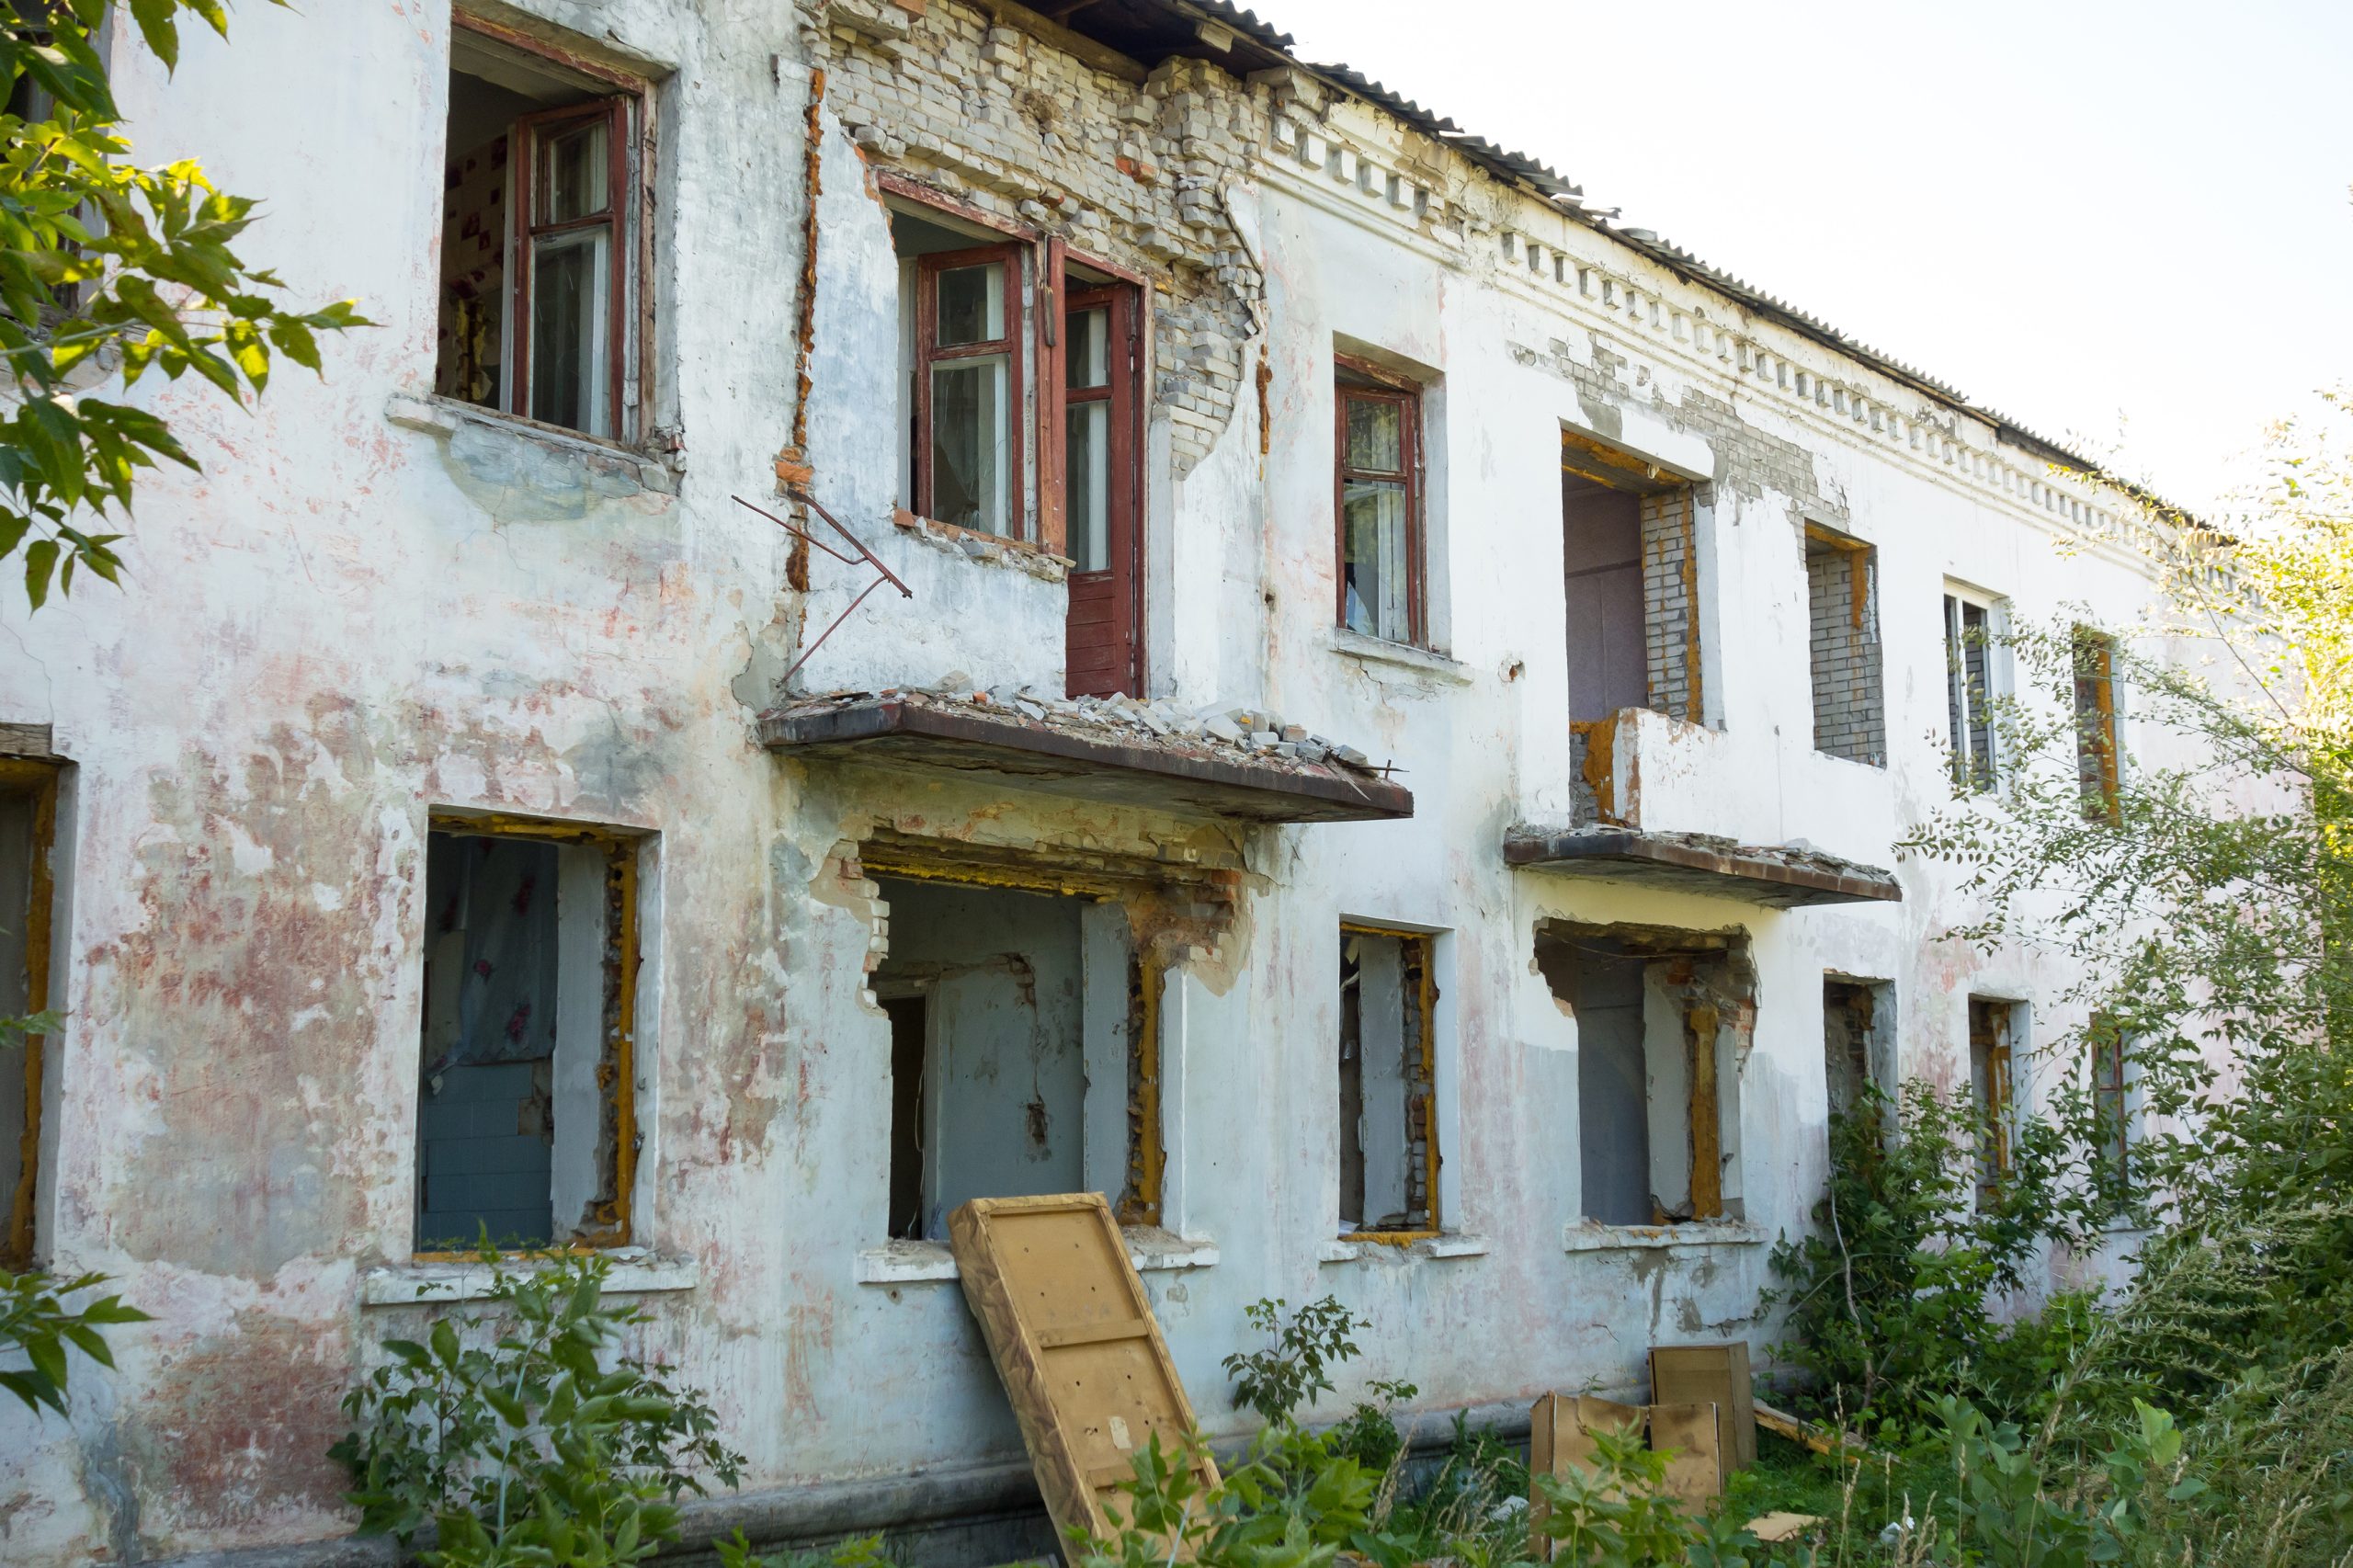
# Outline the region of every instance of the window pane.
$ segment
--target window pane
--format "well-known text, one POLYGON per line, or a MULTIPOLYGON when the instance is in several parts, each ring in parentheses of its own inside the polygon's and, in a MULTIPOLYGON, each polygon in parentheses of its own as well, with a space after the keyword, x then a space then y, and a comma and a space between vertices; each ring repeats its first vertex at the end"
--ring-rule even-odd
POLYGON ((1068 548, 1077 572, 1106 570, 1110 564, 1108 538, 1109 481, 1109 402, 1097 401, 1071 405, 1066 410, 1066 490, 1068 548))
POLYGON ((995 534, 1008 533, 1007 365, 1003 355, 934 364, 932 369, 931 514, 936 520, 995 534))
POLYGON ((597 436, 611 436, 607 402, 609 342, 609 230, 598 227, 535 240, 532 248, 529 417, 597 436))
POLYGON ((1343 573, 1347 625, 1353 630, 1392 641, 1405 642, 1412 638, 1405 487, 1398 483, 1351 481, 1346 485, 1343 497, 1344 536, 1343 573))
POLYGON ((1107 306, 1066 314, 1067 377, 1069 386, 1082 390, 1109 385, 1108 330, 1110 312, 1107 306))
POLYGON ((608 204, 608 123, 602 117, 546 134, 540 141, 537 188, 537 223, 560 223, 591 217, 605 211, 608 204))
POLYGON ((983 265, 949 268, 937 275, 937 347, 946 347, 997 341, 1004 337, 1004 264, 990 263, 983 265))
POLYGON ((1393 401, 1350 397, 1347 399, 1347 466, 1351 469, 1403 474, 1403 405, 1393 401))

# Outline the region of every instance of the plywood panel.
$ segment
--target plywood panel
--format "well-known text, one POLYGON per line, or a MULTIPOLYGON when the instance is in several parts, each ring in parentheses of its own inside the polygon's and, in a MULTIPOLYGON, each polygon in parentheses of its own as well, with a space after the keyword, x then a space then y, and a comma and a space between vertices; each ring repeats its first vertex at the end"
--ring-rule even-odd
POLYGON ((1652 1398, 1659 1403, 1713 1403, 1719 1408, 1718 1446, 1728 1470, 1744 1469, 1756 1462, 1756 1440, 1752 1380, 1746 1341, 1654 1347, 1651 1350, 1652 1398))
POLYGON ((1668 1453, 1664 1490, 1687 1514, 1703 1515, 1709 1503, 1722 1493, 1724 1475, 1723 1457, 1719 1443, 1719 1406, 1710 1403, 1655 1403, 1648 1407, 1651 1449, 1668 1453))
MULTIPOLYGON (((1630 1431, 1640 1440, 1645 1425, 1644 1408, 1590 1396, 1547 1393, 1537 1401, 1531 1412, 1529 1475, 1563 1479, 1572 1465, 1592 1470, 1596 1449, 1593 1433, 1602 1430, 1630 1431)), ((1539 1561, 1550 1560, 1554 1543, 1542 1533, 1541 1526, 1549 1509, 1540 1491, 1531 1484, 1529 1502, 1533 1552, 1539 1561)))
MULTIPOLYGON (((965 1292, 1017 1415, 1049 1514, 1066 1542, 1073 1529, 1097 1537, 1109 1533, 1120 1501, 1115 1487, 1132 1473, 1130 1457, 1157 1436, 1164 1451, 1177 1452, 1195 1430, 1192 1412, 1108 1203, 1100 1194, 972 1199, 950 1215, 949 1238, 965 1292)), ((1204 1451, 1195 1463, 1204 1484, 1215 1484, 1217 1471, 1204 1451)))

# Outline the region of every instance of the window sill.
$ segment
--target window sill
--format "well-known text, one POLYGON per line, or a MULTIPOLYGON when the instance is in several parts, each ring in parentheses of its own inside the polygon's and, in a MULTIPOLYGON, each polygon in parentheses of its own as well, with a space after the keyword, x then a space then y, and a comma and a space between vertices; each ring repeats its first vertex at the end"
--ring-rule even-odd
MULTIPOLYGON (((426 1261, 369 1268, 361 1278, 360 1301, 364 1307, 383 1307, 489 1299, 493 1286, 493 1267, 478 1260, 426 1261)), ((601 1254, 613 1263, 603 1290, 606 1295, 622 1296, 693 1290, 700 1284, 700 1264, 695 1259, 661 1256, 642 1248, 627 1248, 601 1254)), ((509 1274, 543 1269, 546 1266, 517 1258, 497 1264, 509 1274)))
POLYGON ((1065 583, 1074 563, 1069 558, 1049 552, 1033 541, 989 533, 927 518, 902 508, 893 510, 892 522, 896 528, 941 550, 959 552, 978 562, 1013 567, 1042 581, 1065 583))
POLYGON ((1489 1239, 1480 1234, 1449 1232, 1437 1234, 1402 1235, 1391 1238, 1374 1234, 1352 1234, 1335 1237, 1323 1243, 1318 1252, 1318 1262, 1326 1264, 1356 1261, 1389 1256, 1438 1259, 1485 1256, 1492 1249, 1489 1239))
MULTIPOLYGON (((919 1282, 958 1280, 961 1275, 949 1246, 945 1242, 899 1240, 858 1252, 855 1261, 855 1278, 859 1284, 891 1286, 919 1282)), ((1131 1263, 1141 1272, 1172 1271, 1213 1267, 1221 1260, 1217 1244, 1211 1240, 1181 1237, 1157 1227, 1130 1226, 1121 1228, 1131 1263)))
POLYGON ((1385 664, 1414 671, 1453 685, 1465 686, 1472 684, 1472 673, 1468 667, 1446 654, 1424 648, 1378 638, 1343 628, 1330 629, 1326 645, 1336 653, 1372 663, 1385 664))
POLYGON ((558 459, 574 463, 599 478, 632 480, 642 490, 674 495, 677 494, 677 476, 661 462, 628 446, 438 395, 395 394, 388 400, 384 415, 392 425, 449 440, 465 427, 533 446, 558 459))
POLYGON ((1563 1248, 1571 1253, 1623 1250, 1677 1249, 1722 1245, 1761 1245, 1769 1239, 1761 1228, 1745 1222, 1729 1221, 1653 1226, 1613 1226, 1586 1222, 1571 1224, 1563 1229, 1563 1248))

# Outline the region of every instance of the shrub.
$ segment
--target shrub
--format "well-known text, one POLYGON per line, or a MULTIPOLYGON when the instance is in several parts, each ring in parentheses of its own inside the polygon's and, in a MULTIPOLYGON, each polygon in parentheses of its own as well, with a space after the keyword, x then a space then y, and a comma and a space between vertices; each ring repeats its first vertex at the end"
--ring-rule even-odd
POLYGON ((1234 1382, 1234 1405, 1254 1410, 1270 1424, 1286 1420, 1318 1393, 1334 1391, 1326 1369, 1360 1353, 1352 1335, 1368 1324, 1358 1320, 1334 1297, 1327 1296, 1287 1314, 1282 1298, 1263 1299, 1245 1308, 1250 1324, 1274 1337, 1275 1344, 1253 1352, 1229 1354, 1222 1364, 1234 1382))
POLYGON ((485 1310, 464 1323, 438 1318, 425 1341, 387 1340, 390 1361, 366 1377, 342 1404, 356 1427, 330 1450, 353 1474, 362 1532, 410 1539, 429 1519, 437 1525, 439 1544, 424 1560, 454 1568, 524 1562, 593 1565, 638 1562, 677 1533, 676 1498, 684 1492, 702 1493, 704 1473, 734 1486, 742 1460, 716 1437, 714 1414, 698 1392, 673 1387, 663 1369, 618 1355, 628 1328, 645 1320, 641 1310, 603 1301, 610 1261, 596 1255, 540 1254, 509 1269, 485 1244, 483 1260, 494 1271, 485 1310))

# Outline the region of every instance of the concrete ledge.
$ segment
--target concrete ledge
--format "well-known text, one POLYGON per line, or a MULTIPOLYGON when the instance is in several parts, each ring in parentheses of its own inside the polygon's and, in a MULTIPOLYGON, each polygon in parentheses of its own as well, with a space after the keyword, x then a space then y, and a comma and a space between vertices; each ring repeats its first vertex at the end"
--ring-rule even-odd
POLYGON ((678 489, 677 476, 663 463, 630 447, 439 395, 394 394, 386 401, 385 418, 395 426, 447 440, 455 437, 462 427, 471 427, 530 445, 604 476, 631 479, 643 490, 675 496, 678 489))
POLYGON ((1442 1259, 1485 1256, 1493 1248, 1490 1240, 1483 1235, 1466 1233, 1448 1233, 1434 1236, 1419 1237, 1408 1242, 1393 1243, 1347 1236, 1338 1236, 1323 1243, 1318 1251, 1318 1263, 1337 1263, 1386 1257, 1442 1259))
POLYGON ((1784 909, 1832 903, 1902 901, 1902 887, 1888 870, 1790 847, 1746 846, 1699 835, 1655 833, 1616 827, 1586 827, 1556 833, 1519 826, 1506 833, 1503 846, 1505 862, 1512 868, 1587 877, 1718 896, 1784 909))
POLYGON ((782 756, 850 758, 887 767, 918 767, 959 777, 1055 793, 1255 821, 1291 823, 1403 819, 1413 815, 1412 792, 1392 780, 1340 766, 1279 760, 1216 744, 1162 738, 1113 737, 1055 727, 996 707, 913 694, 857 694, 796 700, 759 717, 761 744, 782 756))
MULTIPOLYGON (((494 1270, 478 1260, 436 1260, 370 1268, 361 1276, 360 1302, 367 1308, 486 1300, 492 1289, 494 1270)), ((700 1262, 688 1258, 667 1258, 637 1249, 610 1256, 613 1267, 603 1290, 607 1296, 622 1296, 692 1290, 700 1283, 700 1262)), ((535 1266, 517 1258, 499 1265, 509 1273, 525 1272, 535 1266)))
POLYGON ((1733 1245, 1761 1245, 1771 1239, 1762 1228, 1741 1221, 1694 1221, 1662 1226, 1610 1226, 1593 1223, 1575 1223, 1564 1227, 1563 1247, 1569 1252, 1689 1248, 1733 1245))
POLYGON ((1472 677, 1469 667, 1447 655, 1427 649, 1374 637, 1344 628, 1333 628, 1326 644, 1334 653, 1408 669, 1456 686, 1469 686, 1472 677))
MULTIPOLYGON (((886 1286, 920 1282, 958 1280, 961 1276, 948 1244, 941 1242, 899 1240, 857 1253, 853 1274, 858 1283, 886 1286)), ((1221 1260, 1214 1240, 1183 1237, 1155 1227, 1130 1226, 1122 1230, 1132 1265, 1141 1272, 1172 1271, 1213 1267, 1221 1260)))

